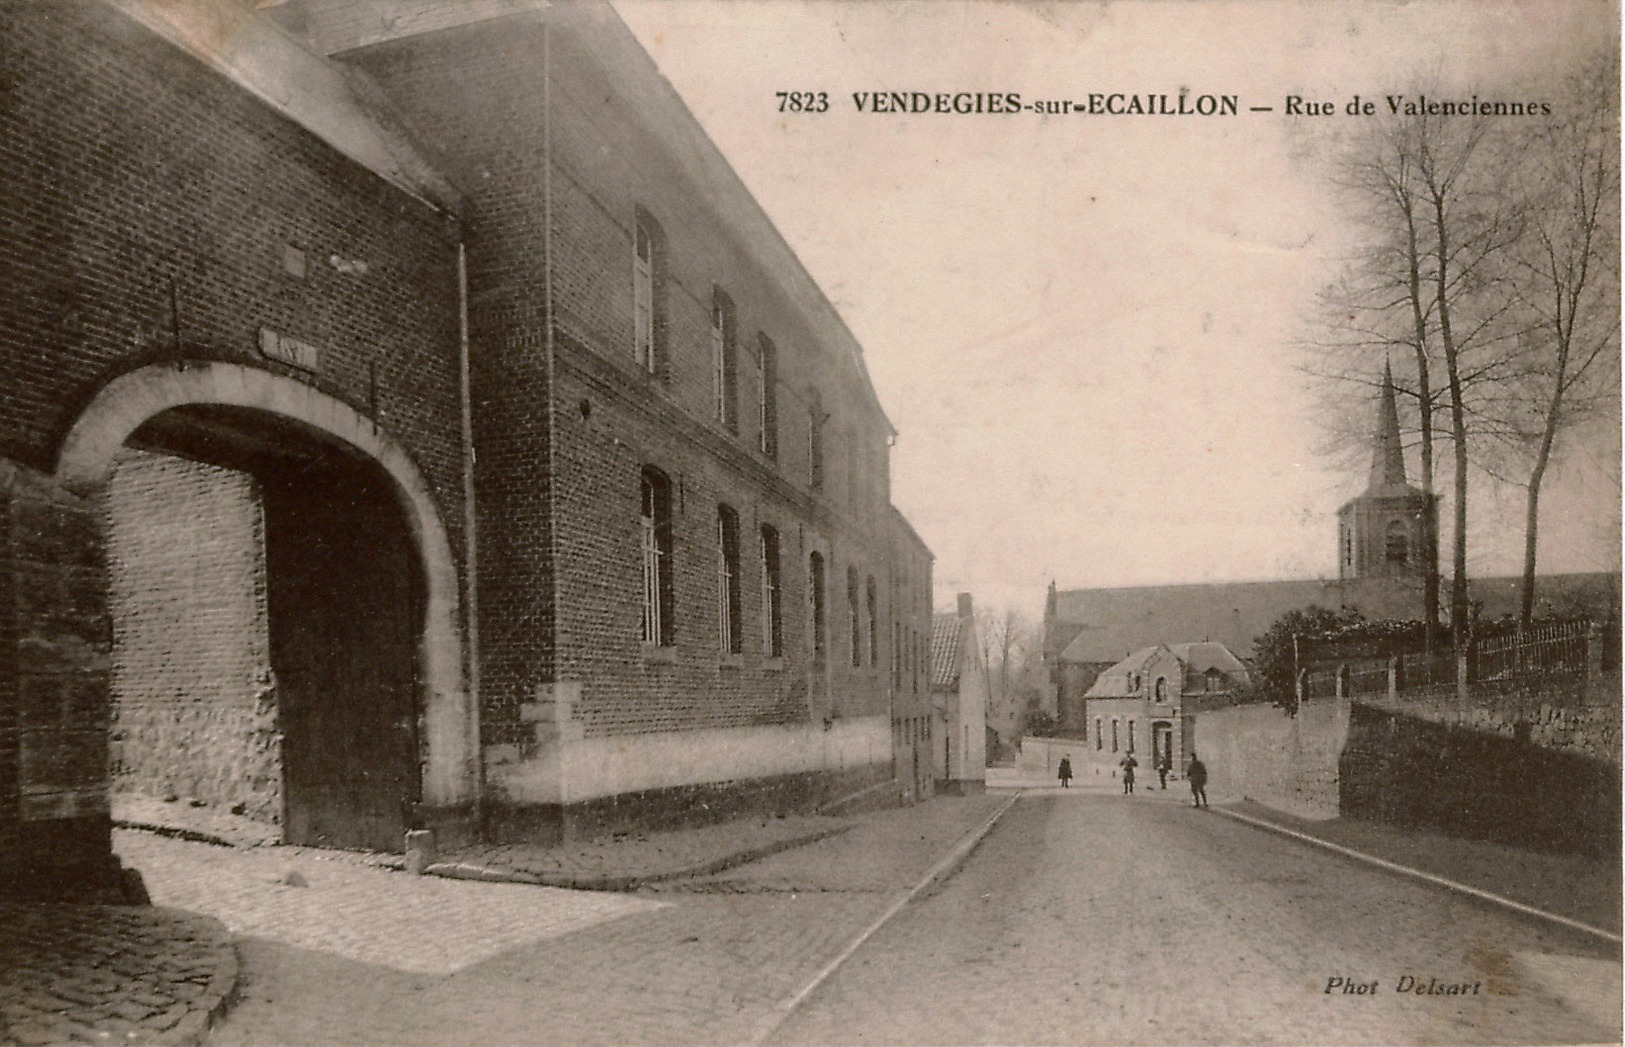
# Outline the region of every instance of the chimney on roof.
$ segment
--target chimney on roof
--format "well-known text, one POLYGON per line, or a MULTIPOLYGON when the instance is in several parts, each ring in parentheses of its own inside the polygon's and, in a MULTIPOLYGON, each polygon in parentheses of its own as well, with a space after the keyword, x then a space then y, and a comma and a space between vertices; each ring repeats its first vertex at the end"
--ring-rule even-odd
POLYGON ((972 595, 968 593, 959 593, 957 597, 957 608, 958 616, 962 619, 968 619, 973 617, 973 606, 972 595))

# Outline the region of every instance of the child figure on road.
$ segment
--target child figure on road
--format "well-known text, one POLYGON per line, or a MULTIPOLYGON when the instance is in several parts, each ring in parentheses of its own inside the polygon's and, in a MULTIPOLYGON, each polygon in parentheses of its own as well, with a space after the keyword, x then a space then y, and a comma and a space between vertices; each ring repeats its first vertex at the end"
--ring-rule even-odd
POLYGON ((1072 776, 1072 768, 1068 756, 1063 755, 1059 761, 1058 770, 1058 777, 1064 789, 1069 787, 1069 783, 1072 776))

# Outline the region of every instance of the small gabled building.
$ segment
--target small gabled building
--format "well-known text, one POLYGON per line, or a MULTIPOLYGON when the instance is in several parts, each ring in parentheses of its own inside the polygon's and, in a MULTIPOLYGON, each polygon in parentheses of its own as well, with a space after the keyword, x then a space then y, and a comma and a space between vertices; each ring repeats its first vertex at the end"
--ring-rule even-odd
POLYGON ((939 741, 935 758, 938 791, 958 795, 969 795, 986 790, 986 715, 989 691, 987 671, 977 633, 972 595, 960 593, 955 612, 934 615, 931 639, 931 692, 939 741))
POLYGON ((1175 776, 1181 775, 1194 747, 1194 714, 1200 705, 1225 701, 1251 681, 1248 668, 1222 643, 1207 641, 1172 645, 1160 644, 1140 649, 1100 672, 1083 698, 1083 737, 1095 773, 1116 767, 1126 755, 1135 755, 1142 778, 1151 778, 1159 760, 1167 760, 1175 776))

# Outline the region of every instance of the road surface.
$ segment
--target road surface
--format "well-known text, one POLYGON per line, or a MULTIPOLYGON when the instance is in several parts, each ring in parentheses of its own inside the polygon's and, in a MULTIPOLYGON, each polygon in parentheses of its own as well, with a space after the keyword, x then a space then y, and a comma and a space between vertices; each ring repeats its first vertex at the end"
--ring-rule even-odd
POLYGON ((1321 1043, 1580 1043, 1621 1041, 1618 949, 1365 866, 1189 805, 1173 789, 1130 797, 1089 792, 1028 797, 1009 811, 957 875, 877 933, 774 1034, 774 1043, 1048 1044, 1321 1043))

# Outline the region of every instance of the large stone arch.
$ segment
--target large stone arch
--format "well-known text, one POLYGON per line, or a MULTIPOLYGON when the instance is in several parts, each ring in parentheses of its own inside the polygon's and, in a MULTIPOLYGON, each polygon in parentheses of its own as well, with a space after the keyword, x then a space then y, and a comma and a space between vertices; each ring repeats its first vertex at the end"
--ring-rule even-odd
POLYGON ((367 455, 390 477, 422 559, 427 593, 421 653, 426 760, 422 785, 424 802, 434 807, 459 804, 475 800, 478 726, 463 669, 459 580, 447 533, 424 476, 403 448, 369 419, 343 402, 301 382, 252 367, 219 362, 191 362, 181 365, 152 365, 121 376, 104 386, 80 413, 61 444, 56 465, 57 479, 71 489, 90 491, 107 483, 120 448, 137 428, 160 412, 188 405, 221 405, 262 410, 309 426, 367 455))

